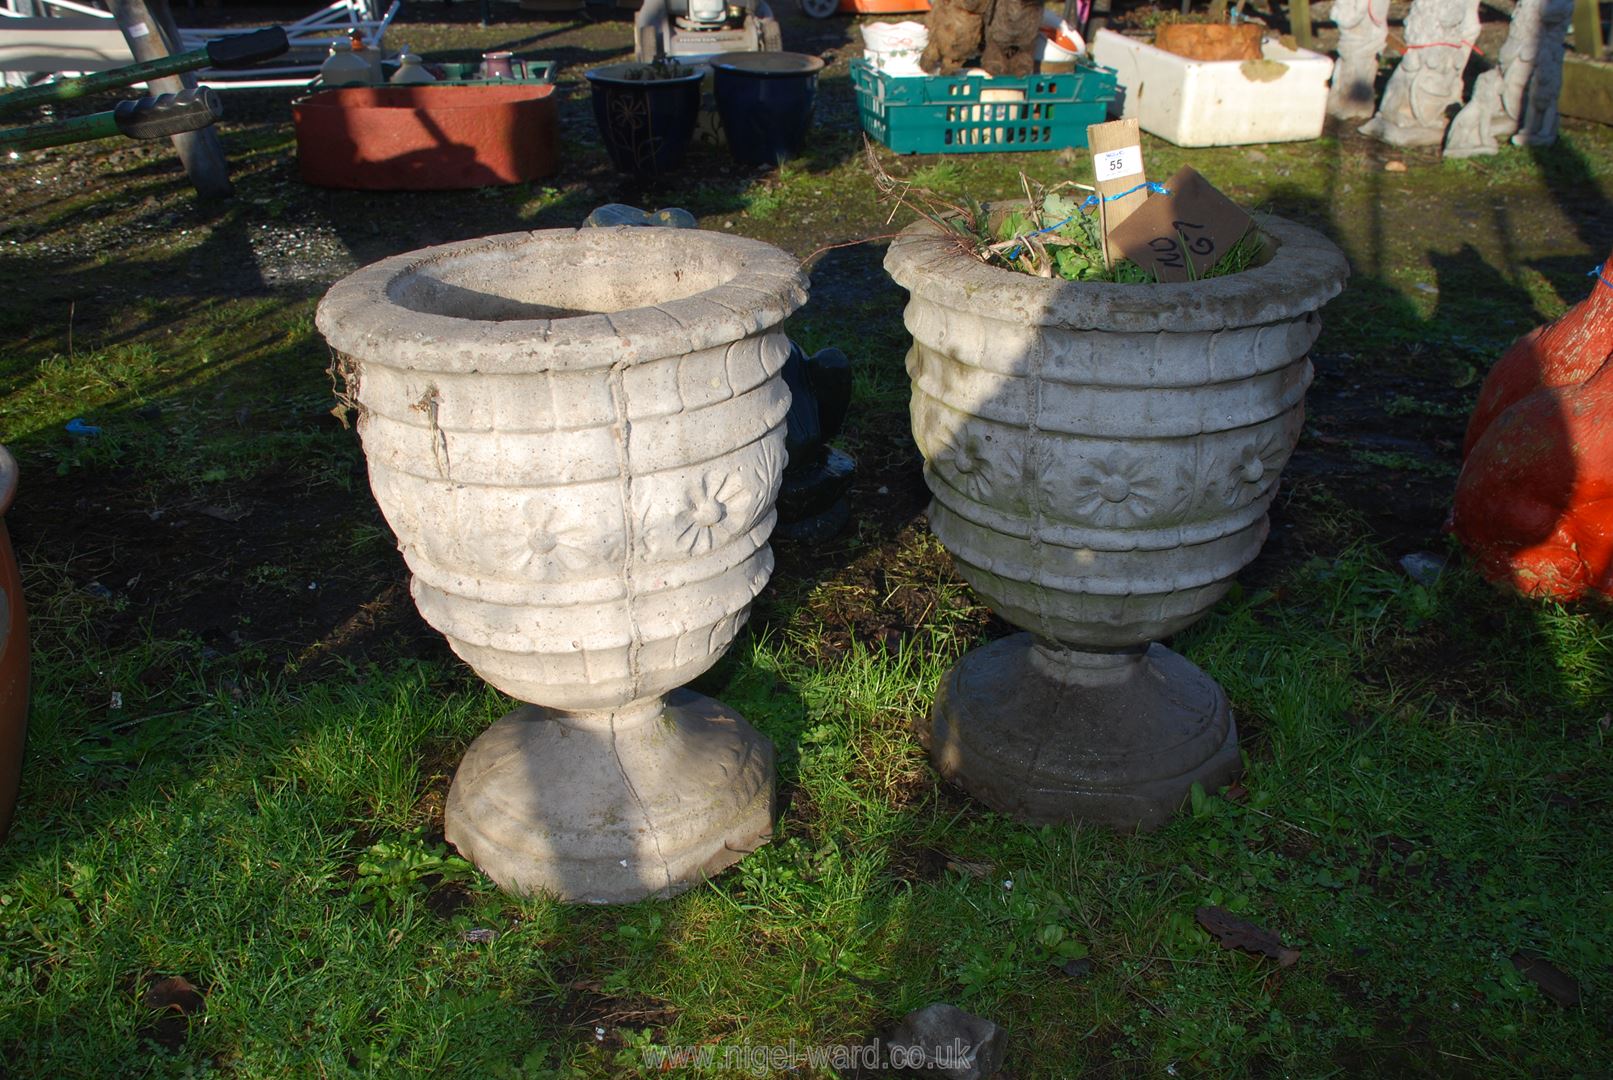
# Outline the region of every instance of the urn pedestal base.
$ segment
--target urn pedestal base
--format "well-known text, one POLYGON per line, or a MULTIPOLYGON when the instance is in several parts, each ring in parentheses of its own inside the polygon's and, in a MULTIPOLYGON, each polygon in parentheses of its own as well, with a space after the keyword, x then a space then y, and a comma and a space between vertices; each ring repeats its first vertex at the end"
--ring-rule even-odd
POLYGON ((683 690, 611 711, 569 713, 528 705, 507 714, 471 743, 454 779, 445 808, 445 838, 505 890, 526 896, 544 891, 569 902, 622 903, 677 894, 743 857, 770 838, 774 816, 773 747, 740 716, 714 699, 683 690))
POLYGON ((1124 831, 1158 828, 1182 805, 1195 781, 1211 792, 1231 782, 1241 771, 1235 726, 1225 693, 1209 676, 1179 655, 1156 643, 1128 652, 1092 653, 1047 647, 1024 632, 971 651, 943 678, 925 737, 939 774, 996 810, 1038 825, 1078 819, 1124 831))

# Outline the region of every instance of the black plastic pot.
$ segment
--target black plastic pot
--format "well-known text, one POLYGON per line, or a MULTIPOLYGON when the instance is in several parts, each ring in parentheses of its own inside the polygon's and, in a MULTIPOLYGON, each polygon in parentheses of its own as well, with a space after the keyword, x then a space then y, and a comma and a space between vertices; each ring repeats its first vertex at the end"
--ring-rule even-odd
POLYGON ((790 52, 725 53, 712 60, 716 104, 732 155, 742 163, 775 165, 800 154, 811 125, 818 74, 825 65, 820 57, 790 52))
POLYGON ((664 79, 637 79, 628 77, 631 71, 643 68, 639 63, 613 64, 584 72, 592 87, 592 101, 595 120, 614 165, 622 172, 651 176, 675 169, 687 150, 699 114, 702 81, 708 69, 703 66, 691 67, 686 73, 664 79))

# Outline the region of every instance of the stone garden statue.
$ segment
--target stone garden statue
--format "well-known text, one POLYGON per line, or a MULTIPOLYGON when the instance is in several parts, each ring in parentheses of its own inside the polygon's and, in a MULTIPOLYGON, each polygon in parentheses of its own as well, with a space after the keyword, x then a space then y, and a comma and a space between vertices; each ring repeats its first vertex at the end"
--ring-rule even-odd
POLYGON ((1360 128, 1360 132, 1400 147, 1435 146, 1442 143, 1447 125, 1446 109, 1462 100, 1464 70, 1479 30, 1478 0, 1415 0, 1405 24, 1405 54, 1387 84, 1377 115, 1360 128))
POLYGON ((1543 146, 1555 143, 1559 128, 1558 97, 1562 87, 1565 45, 1564 39, 1575 8, 1574 0, 1546 0, 1541 13, 1533 66, 1524 101, 1524 110, 1519 130, 1512 135, 1512 144, 1520 146, 1543 146))
POLYGON ((1493 154, 1499 150, 1498 140, 1510 137, 1516 145, 1548 145, 1556 141, 1558 126, 1556 103, 1561 84, 1565 31, 1574 9, 1574 0, 1520 0, 1513 12, 1508 37, 1499 54, 1497 66, 1478 75, 1471 98, 1451 124, 1444 152, 1449 157, 1465 157, 1493 154))
POLYGON ((1335 0, 1332 15, 1340 30, 1338 53, 1328 100, 1328 113, 1340 119, 1366 119, 1373 115, 1376 98, 1375 82, 1381 54, 1387 41, 1389 0, 1335 0))

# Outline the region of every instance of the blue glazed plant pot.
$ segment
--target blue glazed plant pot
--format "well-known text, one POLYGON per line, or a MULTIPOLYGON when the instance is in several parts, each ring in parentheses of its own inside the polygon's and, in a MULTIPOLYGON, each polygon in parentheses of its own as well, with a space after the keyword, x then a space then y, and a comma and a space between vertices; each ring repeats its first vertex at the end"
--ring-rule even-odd
POLYGON ((812 121, 818 75, 825 63, 820 57, 788 52, 726 53, 712 60, 716 104, 732 155, 743 164, 775 165, 801 154, 812 121))
POLYGON ((701 83, 708 69, 703 66, 692 67, 669 78, 639 77, 649 65, 622 62, 584 72, 591 85, 594 117, 614 166, 624 173, 652 176, 671 171, 681 163, 692 136, 700 109, 701 83))

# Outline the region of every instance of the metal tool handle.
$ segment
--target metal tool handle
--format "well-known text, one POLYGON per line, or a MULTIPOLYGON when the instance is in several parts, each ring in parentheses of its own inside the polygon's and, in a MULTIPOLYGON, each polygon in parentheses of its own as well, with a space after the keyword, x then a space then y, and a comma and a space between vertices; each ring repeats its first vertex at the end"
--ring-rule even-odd
POLYGON ((249 33, 211 41, 201 48, 101 72, 12 91, 0 94, 0 116, 48 104, 69 101, 82 96, 207 67, 238 67, 283 54, 290 46, 282 27, 273 26, 249 33))
POLYGON ((206 87, 196 87, 177 92, 119 102, 113 110, 114 121, 120 133, 130 138, 141 139, 157 139, 205 127, 223 117, 222 101, 215 91, 206 87))
POLYGON ((222 69, 246 67, 259 61, 277 57, 288 51, 289 43, 286 32, 279 26, 271 26, 248 33, 230 36, 207 42, 205 48, 212 67, 222 69))
POLYGON ((216 93, 207 87, 120 102, 114 109, 75 117, 61 121, 0 130, 0 152, 42 149, 123 135, 131 138, 152 139, 204 128, 222 116, 222 104, 216 93))

